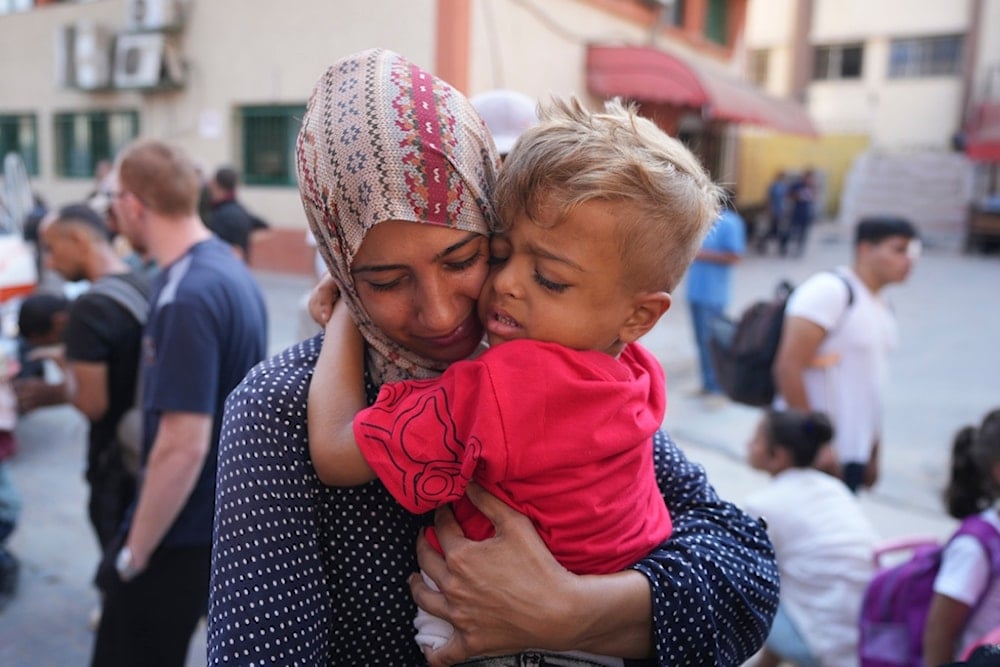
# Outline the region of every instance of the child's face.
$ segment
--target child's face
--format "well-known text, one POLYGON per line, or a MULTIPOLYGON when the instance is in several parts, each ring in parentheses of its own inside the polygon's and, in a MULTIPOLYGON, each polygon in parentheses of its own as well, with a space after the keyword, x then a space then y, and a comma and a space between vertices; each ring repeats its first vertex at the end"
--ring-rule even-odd
POLYGON ((620 258, 616 216, 622 213, 622 204, 593 200, 578 207, 555 227, 543 228, 522 213, 515 219, 508 234, 491 241, 491 254, 495 265, 484 285, 478 308, 491 345, 522 338, 553 342, 577 349, 595 349, 615 354, 620 347, 618 340, 622 328, 631 312, 634 294, 627 288, 626 271, 620 258))

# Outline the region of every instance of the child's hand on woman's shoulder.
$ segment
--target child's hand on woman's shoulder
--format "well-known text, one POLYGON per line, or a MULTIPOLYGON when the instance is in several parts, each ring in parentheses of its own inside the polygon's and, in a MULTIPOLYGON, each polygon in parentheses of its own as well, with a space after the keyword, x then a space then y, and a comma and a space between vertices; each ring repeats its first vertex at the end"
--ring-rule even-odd
POLYGON ((308 301, 308 311, 313 320, 322 327, 326 326, 332 314, 334 306, 339 298, 339 288, 330 275, 326 274, 320 280, 310 293, 308 301))

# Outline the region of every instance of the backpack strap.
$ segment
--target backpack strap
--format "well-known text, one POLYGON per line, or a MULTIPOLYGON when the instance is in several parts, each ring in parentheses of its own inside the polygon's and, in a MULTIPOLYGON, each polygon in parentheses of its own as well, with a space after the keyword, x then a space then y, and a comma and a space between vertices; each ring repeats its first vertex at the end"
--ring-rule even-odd
POLYGON ((949 542, 962 535, 969 535, 977 539, 983 546, 991 565, 992 573, 994 577, 1000 572, 1000 533, 993 524, 978 515, 972 515, 964 519, 958 529, 950 539, 949 542))
POLYGON ((845 312, 854 304, 855 296, 854 289, 848 277, 838 270, 834 269, 828 272, 836 276, 842 281, 846 288, 847 292, 847 300, 845 308, 845 312))
MULTIPOLYGON (((972 515, 964 519, 957 530, 948 540, 948 544, 958 537, 965 535, 972 536, 980 542, 985 550, 990 563, 991 573, 990 582, 1000 573, 1000 532, 989 522, 977 515, 972 515)), ((970 610, 970 616, 976 612, 986 595, 990 585, 989 583, 970 610)))
POLYGON ((141 325, 145 325, 150 308, 148 296, 140 289, 125 278, 114 276, 105 276, 92 284, 89 292, 105 296, 113 300, 128 312, 141 325))

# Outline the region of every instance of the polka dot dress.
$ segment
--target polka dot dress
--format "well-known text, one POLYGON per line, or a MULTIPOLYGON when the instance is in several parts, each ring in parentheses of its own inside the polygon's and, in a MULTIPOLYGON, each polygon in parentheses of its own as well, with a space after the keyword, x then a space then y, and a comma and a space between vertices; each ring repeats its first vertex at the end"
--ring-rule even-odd
MULTIPOLYGON (((416 570, 415 543, 422 519, 405 513, 378 482, 350 489, 324 487, 313 471, 307 448, 306 410, 308 386, 319 351, 319 337, 302 342, 254 368, 228 398, 220 443, 208 641, 209 665, 424 665, 415 641, 412 621, 415 610, 405 579, 416 570)), ((675 532, 665 545, 634 567, 649 578, 653 592, 657 663, 663 665, 739 665, 761 646, 777 604, 777 572, 770 544, 758 523, 715 495, 700 466, 690 463, 668 437, 659 433, 654 440, 660 487, 666 489, 675 532)))

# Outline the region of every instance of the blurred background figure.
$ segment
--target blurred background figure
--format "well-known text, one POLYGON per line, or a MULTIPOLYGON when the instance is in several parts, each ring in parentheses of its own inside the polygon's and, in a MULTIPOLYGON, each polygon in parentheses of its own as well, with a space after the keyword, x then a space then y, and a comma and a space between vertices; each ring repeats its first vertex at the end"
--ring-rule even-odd
POLYGON ((815 174, 812 169, 808 169, 788 186, 788 192, 787 196, 789 209, 787 225, 780 237, 779 246, 781 256, 787 255, 790 244, 794 247, 793 254, 800 257, 805 251, 809 230, 815 216, 815 209, 818 196, 818 191, 815 174))
POLYGON ((690 306, 695 340, 697 345, 701 384, 693 391, 694 395, 705 398, 709 407, 717 407, 726 401, 717 379, 711 356, 709 340, 714 320, 723 316, 731 298, 731 288, 733 265, 739 261, 745 252, 746 236, 746 226, 742 217, 734 210, 732 193, 727 193, 723 210, 715 224, 706 237, 687 273, 687 296, 690 306))
POLYGON ((471 98, 472 105, 487 124, 501 158, 506 157, 522 132, 538 123, 536 100, 520 92, 503 89, 497 89, 481 93, 471 98))
POLYGON ((858 620, 865 589, 873 573, 872 555, 879 537, 855 496, 839 481, 811 467, 819 450, 834 436, 830 420, 824 413, 794 410, 782 411, 768 410, 748 445, 747 458, 751 467, 771 474, 771 483, 748 496, 743 504, 751 515, 763 517, 776 554, 781 581, 779 607, 771 632, 753 667, 775 667, 783 660, 805 667, 824 665, 850 667, 858 665, 858 620))
MULTIPOLYGON (((928 614, 924 633, 923 656, 927 665, 949 663, 981 643, 980 638, 1000 628, 1000 578, 990 557, 994 549, 990 549, 974 535, 962 534, 949 541, 942 555, 941 565, 934 583, 934 594, 928 614)), ((951 475, 944 496, 947 512, 965 524, 971 520, 981 520, 1000 533, 1000 514, 996 503, 1000 495, 1000 408, 987 413, 979 425, 962 427, 956 435, 952 446, 951 475)))
POLYGON ((757 250, 759 254, 767 254, 768 246, 770 240, 780 241, 788 223, 787 217, 788 213, 788 183, 786 174, 783 170, 776 173, 767 190, 767 217, 768 227, 757 240, 757 250))
POLYGON ((233 167, 223 166, 217 170, 208 184, 211 200, 211 207, 206 225, 213 233, 232 247, 237 256, 248 264, 250 260, 251 237, 253 232, 270 228, 267 222, 249 212, 237 199, 238 175, 233 167))

